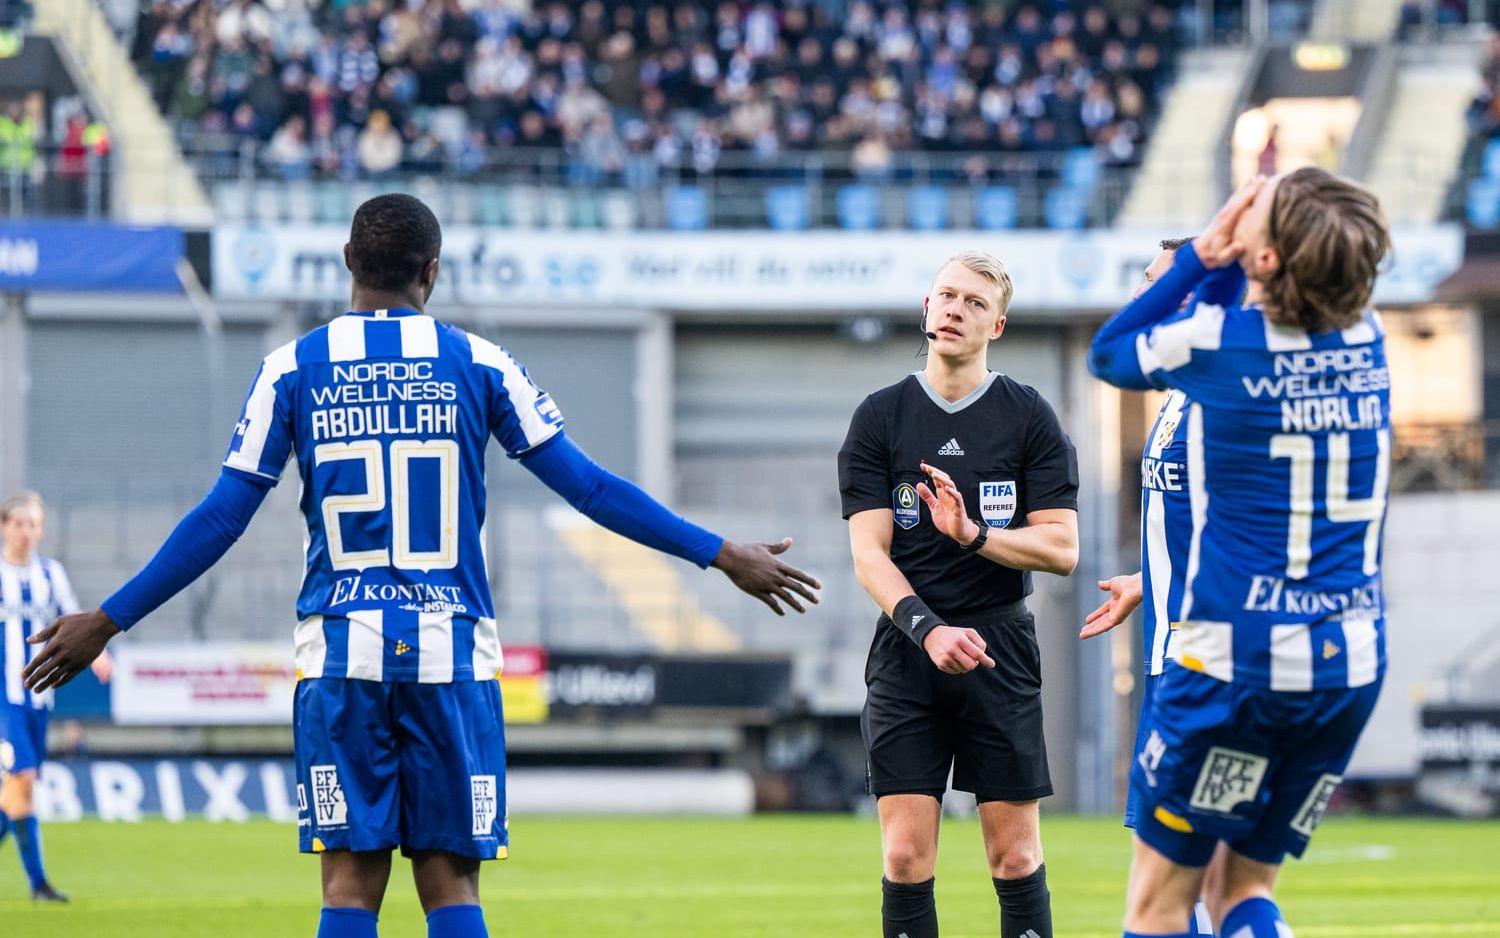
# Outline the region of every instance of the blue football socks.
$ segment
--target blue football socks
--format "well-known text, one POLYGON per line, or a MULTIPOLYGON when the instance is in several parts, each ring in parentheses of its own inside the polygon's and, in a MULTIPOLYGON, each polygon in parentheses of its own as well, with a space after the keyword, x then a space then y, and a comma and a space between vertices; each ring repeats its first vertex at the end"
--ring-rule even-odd
POLYGON ((349 908, 334 908, 324 907, 321 913, 317 938, 376 938, 378 918, 376 914, 363 909, 349 908))
POLYGON ((0 811, 0 846, 2 846, 12 830, 13 826, 8 816, 0 811))
POLYGON ((481 907, 477 905, 457 905, 438 908, 427 915, 428 938, 489 938, 485 924, 481 907))
POLYGON ((42 858, 42 848, 39 822, 34 815, 12 822, 13 828, 20 857, 32 890, 40 889, 47 881, 42 858))
POLYGON ((1280 938, 1291 933, 1284 921, 1276 904, 1268 898, 1252 898, 1240 902, 1229 911, 1224 920, 1221 933, 1226 938, 1280 938))

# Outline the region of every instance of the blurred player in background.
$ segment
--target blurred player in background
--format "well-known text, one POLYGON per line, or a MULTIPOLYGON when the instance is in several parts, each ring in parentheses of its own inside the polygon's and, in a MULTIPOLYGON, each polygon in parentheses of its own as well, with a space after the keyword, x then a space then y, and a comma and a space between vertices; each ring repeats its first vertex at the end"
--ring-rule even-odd
MULTIPOLYGON (((0 669, 4 673, 5 693, 0 730, 0 845, 13 833, 34 901, 67 902, 67 897, 52 887, 45 874, 39 823, 33 812, 33 789, 46 754, 46 734, 54 698, 51 691, 32 692, 23 685, 22 675, 29 651, 37 650, 26 641, 58 616, 78 612, 78 603, 62 564, 37 552, 44 535, 45 505, 35 492, 24 492, 0 502, 0 630, 0 669)), ((99 680, 107 683, 111 670, 110 655, 101 651, 91 663, 99 680)))
MULTIPOLYGON (((1187 486, 1185 409, 1191 402, 1181 390, 1169 390, 1150 431, 1142 458, 1141 551, 1142 571, 1099 582, 1098 587, 1109 594, 1107 599, 1087 617, 1080 638, 1090 638, 1107 632, 1127 619, 1143 601, 1142 626, 1144 676, 1134 754, 1138 757, 1149 734, 1151 700, 1166 661, 1166 647, 1170 633, 1168 623, 1176 620, 1181 602, 1191 529, 1191 512, 1187 486)), ((1148 265, 1131 299, 1136 299, 1172 267, 1176 251, 1192 239, 1182 238, 1161 240, 1158 253, 1148 265)), ((1202 901, 1194 908, 1192 929, 1198 936, 1213 936, 1212 919, 1208 907, 1202 901)), ((1221 880, 1224 850, 1219 849, 1205 874, 1205 893, 1211 896, 1221 880)), ((1128 791, 1124 822, 1126 827, 1134 830, 1139 800, 1133 788, 1128 791)), ((1216 299, 1200 290, 1193 298, 1216 299)), ((1239 297, 1219 297, 1219 302, 1232 302, 1239 297)))
POLYGON ((732 543, 671 513, 637 487, 599 467, 565 435, 557 406, 502 348, 424 313, 439 272, 440 228, 430 209, 409 195, 385 195, 367 201, 356 211, 344 258, 353 276, 352 311, 267 355, 250 391, 216 485, 142 572, 91 613, 64 617, 32 639, 48 643, 25 672, 29 686, 39 690, 68 681, 112 636, 134 624, 209 568, 242 532, 291 457, 298 467, 308 539, 306 570, 297 609, 294 723, 301 850, 322 854, 323 901, 319 938, 374 937, 394 847, 410 856, 430 936, 473 938, 487 934, 477 892, 480 861, 508 855, 503 719, 497 681, 503 660, 484 561, 485 450, 489 437, 583 513, 615 532, 703 567, 715 566, 778 614, 816 601, 817 581, 777 559, 791 545, 732 543))
POLYGON ((1227 843, 1218 933, 1239 938, 1281 938, 1290 932, 1271 896, 1284 856, 1301 856, 1338 783, 1378 696, 1385 664, 1381 545, 1389 467, 1389 394, 1382 325, 1368 303, 1390 238, 1377 200, 1365 190, 1317 168, 1268 179, 1256 177, 1232 197, 1201 236, 1178 250, 1172 269, 1101 328, 1091 348, 1090 368, 1098 377, 1125 388, 1170 387, 1186 391, 1187 463, 1191 530, 1181 606, 1152 705, 1149 733, 1130 775, 1139 804, 1125 924, 1126 936, 1179 936, 1202 887, 1205 867, 1219 842, 1227 843), (1243 304, 1200 297, 1179 309, 1191 292, 1235 297, 1248 274, 1243 304))
POLYGON ((881 610, 866 669, 867 696, 861 723, 867 754, 869 792, 876 796, 883 843, 882 919, 885 938, 937 938, 934 878, 942 800, 952 774, 953 788, 975 794, 988 861, 1001 912, 1001 938, 1052 938, 1051 908, 1039 826, 1039 799, 1052 793, 1043 729, 1040 657, 1033 618, 1025 602, 1032 589, 1030 570, 1068 576, 1078 561, 1076 453, 1050 405, 1037 391, 987 368, 988 347, 1003 334, 1013 281, 998 259, 978 251, 956 254, 938 271, 923 304, 922 328, 930 352, 926 368, 868 396, 855 411, 838 463, 841 496, 857 577, 881 610))

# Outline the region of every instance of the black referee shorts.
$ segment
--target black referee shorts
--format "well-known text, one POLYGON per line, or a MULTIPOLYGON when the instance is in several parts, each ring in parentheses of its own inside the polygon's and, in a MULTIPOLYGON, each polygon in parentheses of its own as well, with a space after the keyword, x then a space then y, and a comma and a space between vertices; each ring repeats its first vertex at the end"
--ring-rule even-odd
POLYGON ((1043 730, 1040 661, 1033 616, 1021 601, 983 615, 944 619, 945 624, 977 630, 997 666, 955 675, 941 672, 926 654, 882 614, 871 646, 865 673, 867 697, 860 721, 867 753, 868 791, 877 796, 902 793, 930 794, 941 799, 952 769, 953 789, 973 793, 978 801, 1024 801, 1052 795, 1043 730))

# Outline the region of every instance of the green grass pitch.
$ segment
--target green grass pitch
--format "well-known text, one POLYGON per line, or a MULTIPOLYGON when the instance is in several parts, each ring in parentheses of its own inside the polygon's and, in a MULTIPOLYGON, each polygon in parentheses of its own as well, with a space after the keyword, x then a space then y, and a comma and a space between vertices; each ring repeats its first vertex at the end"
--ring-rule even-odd
MULTIPOLYGON (((487 916, 492 935, 558 938, 614 938, 654 936, 867 938, 879 934, 879 836, 874 820, 854 817, 769 816, 746 819, 542 817, 513 819, 511 859, 486 865, 483 881, 487 916)), ((313 935, 318 907, 318 862, 295 853, 294 829, 277 824, 117 823, 86 822, 45 827, 47 862, 55 883, 75 897, 71 906, 36 908, 28 900, 13 845, 0 846, 0 934, 8 938, 198 938, 281 938, 313 935)), ((1288 866, 1280 886, 1283 905, 1300 938, 1378 938, 1384 936, 1500 936, 1500 823, 1332 819, 1322 827, 1306 860, 1288 866)), ((1114 819, 1049 816, 1043 830, 1059 938, 1118 938, 1128 847, 1127 835, 1114 819)), ((937 888, 944 938, 997 935, 997 909, 974 821, 945 821, 937 888)), ((407 864, 398 860, 380 925, 384 936, 425 936, 407 864)))

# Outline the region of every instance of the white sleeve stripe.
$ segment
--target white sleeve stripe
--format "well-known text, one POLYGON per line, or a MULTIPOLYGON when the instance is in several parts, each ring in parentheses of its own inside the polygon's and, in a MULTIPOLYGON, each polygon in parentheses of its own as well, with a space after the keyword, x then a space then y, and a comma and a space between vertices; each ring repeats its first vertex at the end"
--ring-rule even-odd
POLYGON ((276 481, 279 476, 266 474, 260 470, 261 457, 273 422, 276 393, 275 384, 284 375, 296 370, 296 342, 292 341, 276 349, 264 359, 259 377, 245 405, 244 416, 245 425, 241 445, 225 459, 224 465, 261 475, 276 481))
POLYGON ((1159 326, 1137 337, 1136 348, 1139 365, 1143 374, 1149 375, 1158 370, 1174 370, 1188 364, 1194 350, 1218 350, 1221 346, 1225 315, 1224 307, 1211 304, 1199 304, 1190 317, 1159 326))
POLYGON ((406 359, 419 358, 435 358, 439 356, 438 339, 436 324, 432 318, 425 316, 405 316, 399 319, 402 357, 406 359))
POLYGON ((500 372, 512 407, 526 440, 526 449, 534 448, 557 433, 557 425, 549 422, 538 412, 536 404, 543 394, 522 371, 520 366, 500 347, 480 337, 469 334, 474 364, 492 368, 500 372))
POLYGON ((239 466, 231 464, 232 456, 230 460, 226 460, 224 464, 226 467, 231 468, 251 474, 275 482, 279 481, 279 476, 263 472, 257 469, 249 469, 239 466))
POLYGON ((330 321, 327 330, 329 357, 330 362, 351 361, 359 361, 365 359, 365 321, 359 317, 345 315, 330 321))
POLYGON ((78 605, 74 591, 63 567, 59 561, 50 558, 46 561, 49 578, 51 582, 54 599, 63 614, 72 614, 79 611, 78 605))

